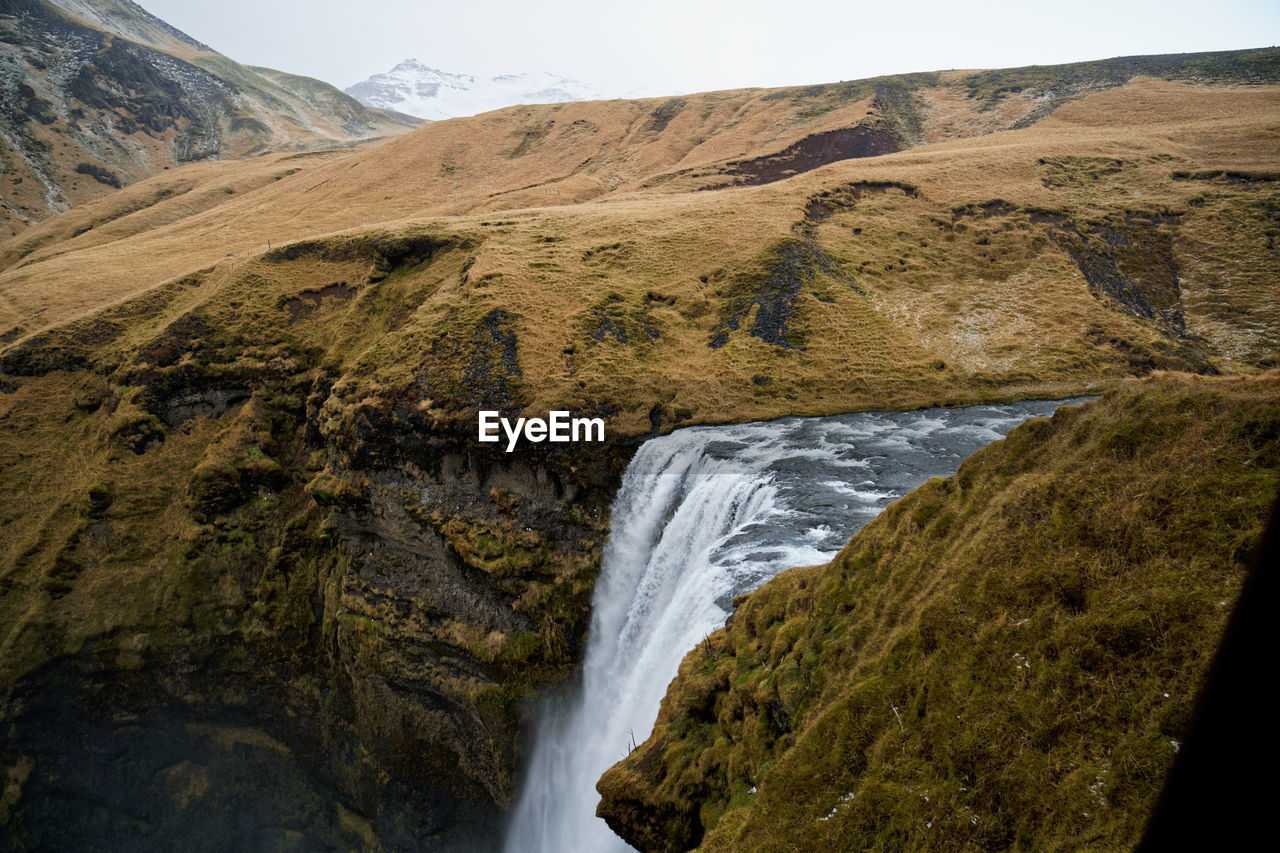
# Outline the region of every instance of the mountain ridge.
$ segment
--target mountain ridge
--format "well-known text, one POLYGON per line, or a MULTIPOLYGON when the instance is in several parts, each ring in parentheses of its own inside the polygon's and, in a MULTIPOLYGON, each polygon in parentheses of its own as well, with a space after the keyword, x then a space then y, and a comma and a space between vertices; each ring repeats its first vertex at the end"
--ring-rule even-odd
POLYGON ((99 29, 108 31, 134 42, 174 54, 217 53, 213 48, 197 40, 130 0, 49 0, 53 5, 84 23, 99 29))
POLYGON ((277 150, 294 150, 347 144, 408 131, 418 120, 367 108, 325 83, 292 75, 256 72, 215 52, 127 0, 8 0, 0 10, 0 75, 6 82, 0 113, 0 232, 10 236, 51 214, 105 195, 126 184, 186 162, 210 158, 237 158, 277 150))

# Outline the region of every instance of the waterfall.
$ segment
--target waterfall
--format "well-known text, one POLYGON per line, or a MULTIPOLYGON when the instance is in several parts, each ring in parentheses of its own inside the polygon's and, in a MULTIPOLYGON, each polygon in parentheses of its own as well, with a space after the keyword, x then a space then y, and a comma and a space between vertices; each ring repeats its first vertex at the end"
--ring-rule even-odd
POLYGON ((596 814, 598 777, 650 733, 663 696, 685 653, 724 623, 734 596, 753 589, 784 568, 828 561, 860 526, 927 477, 953 473, 963 459, 1029 417, 1048 414, 1065 401, 1039 401, 1009 405, 804 418, 722 427, 690 427, 645 442, 629 464, 612 508, 611 527, 596 588, 580 689, 563 702, 547 701, 536 735, 531 759, 508 826, 505 853, 600 853, 631 850, 596 814))

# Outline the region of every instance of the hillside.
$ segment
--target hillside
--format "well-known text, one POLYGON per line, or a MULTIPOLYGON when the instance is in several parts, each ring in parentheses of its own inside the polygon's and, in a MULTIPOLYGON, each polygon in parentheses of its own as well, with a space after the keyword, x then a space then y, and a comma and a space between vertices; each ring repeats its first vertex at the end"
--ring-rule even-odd
POLYGON ((408 117, 366 107, 326 83, 270 70, 244 67, 169 26, 128 0, 11 0, 0 5, 0 77, 4 82, 0 113, 0 236, 16 235, 28 225, 75 205, 113 194, 116 188, 181 164, 213 158, 241 158, 266 152, 331 147, 403 132, 418 123, 408 117))
POLYGON ((315 845, 424 848, 488 841, 518 777, 523 700, 576 670, 617 477, 643 437, 684 424, 1097 392, 1157 369, 1252 375, 1276 363, 1280 332, 1276 285, 1280 160, 1280 51, 1268 50, 984 72, 953 71, 810 87, 522 107, 439 123, 353 151, 282 152, 171 169, 34 225, 0 246, 0 488, 0 661, 0 716, 17 735, 0 748, 8 779, 0 831, 76 848, 75 831, 131 840, 144 820, 150 850, 184 846, 183 808, 240 815, 223 847, 294 821, 315 845), (473 440, 477 408, 532 415, 558 407, 607 418, 605 445, 483 452, 473 440), (88 781, 113 772, 117 753, 75 747, 118 743, 138 771, 98 801, 88 781))
MULTIPOLYGON (((1074 100, 1031 128, 919 146, 894 154, 843 160, 765 184, 742 176, 768 174, 777 155, 867 112, 875 96, 794 127, 798 101, 755 93, 691 98, 660 133, 652 125, 666 102, 583 103, 504 111, 430 126, 367 152, 260 160, 223 170, 167 174, 38 226, 0 248, 0 324, 10 371, 24 371, 27 358, 57 364, 55 341, 74 341, 95 308, 164 286, 177 298, 144 320, 151 336, 197 305, 214 305, 254 281, 253 298, 269 300, 345 280, 356 297, 365 273, 334 263, 345 247, 389 239, 444 241, 462 248, 468 270, 443 287, 422 253, 405 273, 422 300, 366 353, 354 381, 367 392, 400 394, 412 383, 421 347, 450 329, 464 333, 490 311, 506 311, 516 340, 524 404, 536 409, 564 402, 613 406, 632 434, 647 427, 652 406, 693 421, 707 400, 728 401, 737 417, 974 399, 997 393, 1074 391, 1110 376, 1156 367, 1232 370, 1267 364, 1274 356, 1279 316, 1270 294, 1274 264, 1277 87, 1199 85, 1144 80, 1074 100), (580 174, 537 183, 567 160, 586 163, 580 174), (553 129, 542 143, 527 135, 529 125, 553 129), (172 286, 184 278, 203 283, 200 290, 172 286), (702 131, 721 131, 689 148, 702 131), (608 192, 600 175, 620 182, 608 192)), ((883 126, 878 114, 854 131, 883 126)))
POLYGON ((600 780, 601 815, 639 850, 844 849, 1128 849, 1134 847, 1176 752, 1196 696, 1276 494, 1280 449, 1280 373, 1255 378, 1214 380, 1168 375, 1126 384, 1097 402, 1029 422, 965 462, 954 477, 929 481, 868 524, 829 565, 792 569, 739 600, 728 625, 687 656, 665 699, 653 735, 600 780))

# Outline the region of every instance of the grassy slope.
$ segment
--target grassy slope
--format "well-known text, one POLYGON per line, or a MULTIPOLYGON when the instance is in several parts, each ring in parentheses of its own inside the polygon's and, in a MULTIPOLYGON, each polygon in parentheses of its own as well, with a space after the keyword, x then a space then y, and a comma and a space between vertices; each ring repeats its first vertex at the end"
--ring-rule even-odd
MULTIPOLYGON (((632 434, 645 428, 654 402, 691 420, 959 401, 1029 393, 1067 393, 1144 366, 1240 368, 1265 363, 1274 353, 1280 317, 1267 293, 1276 251, 1275 152, 1269 141, 1279 95, 1270 87, 1216 88, 1149 82, 1096 94, 1067 106, 1032 129, 932 145, 889 156, 842 162, 779 183, 706 192, 642 189, 598 201, 500 214, 442 215, 453 206, 491 208, 465 178, 455 198, 437 162, 454 134, 492 141, 488 126, 510 118, 505 113, 433 126, 365 152, 295 162, 302 172, 230 195, 223 204, 173 219, 183 200, 174 198, 32 252, 0 275, 0 312, 14 341, 175 277, 213 266, 205 278, 221 287, 264 275, 287 286, 264 247, 387 216, 384 233, 447 233, 469 240, 473 259, 464 278, 429 295, 395 338, 377 342, 363 358, 368 391, 404 390, 424 344, 497 307, 512 315, 523 376, 523 402, 535 409, 588 400, 605 401, 625 413, 617 428, 632 434), (1174 279, 1188 333, 1205 338, 1206 346, 1123 309, 1087 282, 1074 251, 1086 237, 1121 277, 1149 279, 1156 290, 1174 279), (1259 180, 1182 179, 1216 170, 1245 171, 1259 180), (772 332, 759 318, 761 305, 773 305, 785 324, 772 332)), ((635 105, 571 104, 545 108, 574 114, 629 115, 635 105)), ((494 153, 487 155, 496 173, 517 167, 494 153)))
MULTIPOLYGON (((900 129, 913 124, 957 160, 944 175, 918 175, 942 186, 940 202, 970 203, 976 194, 999 198, 1015 183, 1039 179, 1025 172, 1055 142, 1081 156, 1125 158, 1123 154, 1160 153, 1176 158, 1169 170, 1215 168, 1267 169, 1272 150, 1266 132, 1276 113, 1274 93, 1263 87, 1186 86, 1150 82, 1122 89, 1121 103, 1096 94, 1128 77, 1104 74, 1071 98, 1068 81, 1081 75, 1074 65, 1039 70, 1040 85, 1057 95, 1040 99, 1069 111, 1014 137, 988 136, 1035 115, 1034 96, 1044 94, 1029 81, 1015 95, 994 84, 1013 71, 923 75, 909 96, 881 81, 787 89, 707 93, 679 98, 523 107, 433 125, 378 149, 328 164, 252 197, 232 199, 221 209, 177 224, 158 219, 145 239, 81 255, 0 279, 0 290, 13 304, 0 305, 0 325, 7 330, 25 309, 45 308, 48 314, 34 329, 67 316, 52 293, 35 306, 21 283, 40 273, 58 273, 59 285, 109 301, 215 262, 227 252, 260 252, 264 246, 356 227, 389 226, 469 213, 569 205, 606 198, 627 204, 626 217, 638 206, 666 219, 674 197, 691 204, 687 191, 724 184, 729 163, 781 151, 798 140, 835 129, 874 125, 900 129)), ((705 216, 722 216, 739 203, 743 194, 715 192, 696 201, 705 216)), ((913 153, 883 158, 902 180, 912 181, 922 160, 913 153)), ((1109 198, 1109 202, 1141 201, 1141 208, 1179 200, 1156 197, 1109 198)), ((836 168, 857 179, 857 167, 848 162, 836 168)), ((1055 206, 1054 194, 1046 193, 1034 202, 1055 206)), ((85 306, 70 304, 72 316, 85 306)))
MULTIPOLYGON (((6 494, 24 496, 0 508, 0 527, 16 532, 1 546, 0 621, 9 630, 0 647, 0 672, 12 679, 91 637, 131 626, 187 625, 191 618, 183 592, 163 589, 191 581, 195 544, 213 541, 217 550, 210 576, 261 571, 254 563, 285 540, 291 525, 310 525, 317 510, 341 506, 367 487, 354 456, 371 453, 387 457, 367 467, 402 462, 383 429, 398 429, 406 418, 425 433, 445 417, 427 401, 415 400, 408 411, 351 390, 368 347, 397 333, 414 306, 457 277, 467 258, 464 241, 424 238, 424 247, 389 238, 382 244, 350 240, 325 262, 288 260, 284 251, 252 278, 227 284, 195 277, 155 290, 138 303, 100 317, 43 350, 74 369, 7 383, 0 404, 4 457, 0 478, 6 494), (83 531, 105 517, 130 541, 93 554, 81 549, 83 531), (183 410, 193 392, 199 405, 225 391, 234 396, 217 416, 194 416, 183 410), (398 268, 371 273, 390 253, 421 252, 398 268), (152 592, 99 593, 134 576, 152 592), (320 295, 334 278, 360 287, 333 295, 320 295), (91 495, 105 488, 110 510, 93 510, 91 495), (328 466, 342 467, 354 483, 335 477, 328 466), (414 267, 429 269, 431 275, 406 275, 414 267)), ((441 634, 478 652, 488 663, 520 650, 522 665, 530 663, 529 630, 540 631, 546 618, 571 619, 551 587, 573 587, 574 607, 584 611, 590 587, 581 585, 581 555, 560 553, 541 533, 514 538, 519 514, 506 506, 497 519, 471 518, 475 531, 461 530, 393 489, 423 526, 441 533, 476 566, 502 579, 514 610, 535 614, 534 626, 517 636, 473 636, 462 626, 442 626, 441 634), (541 563, 553 556, 559 561, 545 578, 541 563)), ((437 355, 434 372, 450 375, 454 394, 472 394, 471 380, 504 391, 501 370, 464 353, 437 355)), ((241 603, 265 591, 229 577, 213 597, 241 603)), ((272 608, 296 606, 270 591, 272 608)), ((550 664, 563 666, 568 648, 557 649, 550 664)))
POLYGON ((244 161, 212 161, 189 165, 160 176, 129 185, 103 199, 80 206, 27 228, 0 248, 0 266, 7 269, 33 256, 48 258, 96 245, 117 241, 164 226, 223 204, 236 195, 255 190, 298 173, 318 162, 349 153, 347 149, 336 148, 312 152, 260 156, 244 161))
MULTIPOLYGON (((145 715, 174 706, 202 717, 245 713, 338 788, 336 795, 393 835, 406 823, 419 838, 456 825, 467 809, 439 803, 503 804, 513 787, 520 703, 531 685, 567 674, 575 662, 604 531, 598 478, 578 455, 577 502, 564 507, 535 485, 546 472, 502 458, 462 460, 456 479, 439 475, 460 435, 431 434, 431 405, 395 411, 371 399, 344 397, 342 377, 360 372, 360 353, 395 330, 432 291, 457 280, 467 256, 460 240, 327 243, 327 258, 291 260, 289 250, 258 263, 259 275, 228 282, 193 277, 156 290, 69 332, 66 342, 41 349, 73 368, 5 382, 0 398, 0 491, 13 498, 0 506, 0 622, 0 674, 4 712, 23 734, 0 748, 2 761, 34 756, 39 783, 57 786, 43 703, 63 683, 56 662, 91 657, 98 663, 72 680, 119 713, 145 715), (355 288, 325 291, 333 280, 350 281, 355 288), (404 807, 387 788, 409 788, 404 807)), ((455 361, 457 378, 501 386, 502 373, 464 352, 455 361)), ((35 799, 29 825, 49 819, 35 799)))
POLYGON ((790 570, 740 601, 731 623, 687 656, 665 699, 653 736, 601 779, 605 815, 642 849, 804 849, 1120 849, 1134 844, 1159 788, 1275 493, 1280 462, 1280 374, 1248 379, 1204 379, 1170 374, 1124 385, 1098 402, 1030 422, 967 461, 953 478, 930 480, 860 531, 829 565, 790 570))

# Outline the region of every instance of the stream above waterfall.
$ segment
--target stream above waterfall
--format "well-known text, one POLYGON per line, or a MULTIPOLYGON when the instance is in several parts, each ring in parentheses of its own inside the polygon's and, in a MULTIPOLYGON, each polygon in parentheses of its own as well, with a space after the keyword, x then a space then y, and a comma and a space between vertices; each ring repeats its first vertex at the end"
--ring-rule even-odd
POLYGON ((1076 399, 899 412, 873 412, 677 430, 643 443, 628 466, 612 508, 611 529, 593 599, 593 613, 581 680, 568 694, 545 700, 528 766, 507 828, 506 853, 598 852, 631 850, 596 814, 598 777, 650 733, 663 696, 685 653, 725 622, 736 596, 754 589, 785 568, 828 562, 855 532, 892 502, 930 477, 952 475, 963 460, 1029 418, 1048 415, 1061 405, 1084 401, 1076 399))

